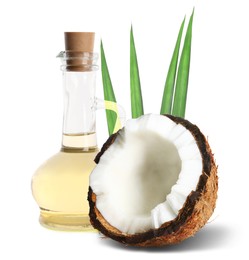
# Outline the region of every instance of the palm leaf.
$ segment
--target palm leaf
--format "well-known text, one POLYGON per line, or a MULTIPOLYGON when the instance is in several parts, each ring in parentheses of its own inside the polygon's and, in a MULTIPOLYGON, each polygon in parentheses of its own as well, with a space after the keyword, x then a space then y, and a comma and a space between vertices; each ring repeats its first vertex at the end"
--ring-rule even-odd
POLYGON ((136 118, 144 114, 143 107, 143 103, 141 90, 139 72, 137 58, 134 40, 133 31, 132 27, 131 26, 130 37, 130 84, 131 104, 132 118, 136 118))
MULTIPOLYGON (((101 63, 102 79, 104 91, 104 98, 107 102, 108 101, 116 102, 115 94, 114 93, 110 76, 105 56, 105 54, 102 41, 101 42, 101 63)), ((108 110, 106 108, 106 116, 107 120, 108 128, 109 135, 113 134, 115 125, 117 119, 117 115, 114 111, 108 110)))
POLYGON ((163 97, 162 101, 160 114, 171 114, 173 99, 174 89, 175 83, 175 79, 177 68, 178 59, 180 46, 185 20, 185 18, 184 18, 179 31, 176 43, 172 57, 168 71, 164 89, 163 97))
POLYGON ((191 51, 192 28, 192 26, 194 13, 194 9, 193 12, 190 18, 185 38, 180 60, 177 76, 175 91, 173 107, 172 113, 174 116, 178 116, 183 118, 185 117, 185 113, 187 97, 188 84, 189 74, 190 63, 191 51))

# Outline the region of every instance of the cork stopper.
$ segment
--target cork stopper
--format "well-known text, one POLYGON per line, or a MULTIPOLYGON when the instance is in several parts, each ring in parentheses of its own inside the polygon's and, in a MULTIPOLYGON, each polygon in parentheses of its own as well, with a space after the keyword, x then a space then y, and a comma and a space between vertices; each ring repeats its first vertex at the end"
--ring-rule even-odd
POLYGON ((66 70, 69 71, 87 71, 91 70, 91 66, 93 61, 89 58, 90 56, 85 53, 93 53, 95 33, 91 32, 66 32, 64 33, 65 41, 65 49, 67 53, 67 57, 68 57, 66 70))
POLYGON ((91 32, 66 32, 64 33, 65 39, 65 50, 68 51, 91 52, 93 52, 94 45, 94 41, 95 33, 91 32))

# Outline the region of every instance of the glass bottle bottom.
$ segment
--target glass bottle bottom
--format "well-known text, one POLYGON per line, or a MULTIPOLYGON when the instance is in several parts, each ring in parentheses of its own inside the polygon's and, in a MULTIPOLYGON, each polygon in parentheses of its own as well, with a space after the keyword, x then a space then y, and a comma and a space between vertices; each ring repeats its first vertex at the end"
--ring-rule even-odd
POLYGON ((80 214, 71 214, 60 212, 55 212, 41 209, 40 213, 40 217, 39 220, 41 225, 46 228, 59 231, 79 231, 96 232, 96 231, 92 226, 90 222, 89 217, 88 215, 80 214))

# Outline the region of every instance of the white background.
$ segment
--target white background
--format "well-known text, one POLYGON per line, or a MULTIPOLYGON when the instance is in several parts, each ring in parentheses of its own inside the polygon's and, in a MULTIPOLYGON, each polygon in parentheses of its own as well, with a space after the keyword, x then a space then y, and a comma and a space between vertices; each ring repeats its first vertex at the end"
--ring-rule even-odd
MULTIPOLYGON (((0 88, 1 141, 0 188, 0 259, 81 259, 103 257, 123 259, 133 258, 154 259, 181 259, 187 257, 193 259, 206 259, 242 255, 245 260, 248 256, 248 215, 248 133, 248 69, 249 52, 248 27, 249 21, 247 1, 186 1, 165 1, 161 0, 147 1, 137 1, 133 0, 117 1, 74 0, 68 1, 20 1, 0 1, 0 88), (186 118, 199 126, 204 134, 208 137, 219 168, 219 197, 217 207, 211 222, 195 236, 179 245, 158 249, 140 249, 126 248, 108 239, 102 239, 95 233, 66 233, 47 230, 38 225, 39 210, 31 194, 30 183, 34 170, 47 158, 58 151, 60 147, 62 119, 62 98, 61 75, 59 68, 59 60, 54 57, 63 49, 63 31, 96 31, 96 47, 94 51, 99 52, 100 38, 102 38, 117 100, 126 108, 127 118, 130 118, 129 87, 129 34, 131 22, 133 25, 144 101, 145 113, 159 113, 165 78, 180 24, 186 14, 187 21, 195 5, 193 29, 191 65, 186 118)), ((98 141, 100 148, 107 136, 104 111, 97 111, 98 141)), ((99 97, 103 96, 99 72, 97 91, 99 97)))

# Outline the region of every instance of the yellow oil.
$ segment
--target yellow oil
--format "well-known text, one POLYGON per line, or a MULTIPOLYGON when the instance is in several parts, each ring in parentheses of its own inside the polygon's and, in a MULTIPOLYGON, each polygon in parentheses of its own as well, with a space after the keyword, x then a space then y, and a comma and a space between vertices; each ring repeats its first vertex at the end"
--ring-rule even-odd
POLYGON ((94 159, 98 151, 95 147, 87 151, 85 151, 78 149, 63 149, 49 159, 42 165, 38 169, 34 175, 32 181, 32 189, 33 195, 40 208, 40 224, 51 229, 66 231, 88 231, 93 230, 89 220, 89 205, 87 199, 89 184, 89 176, 95 165, 94 159))

